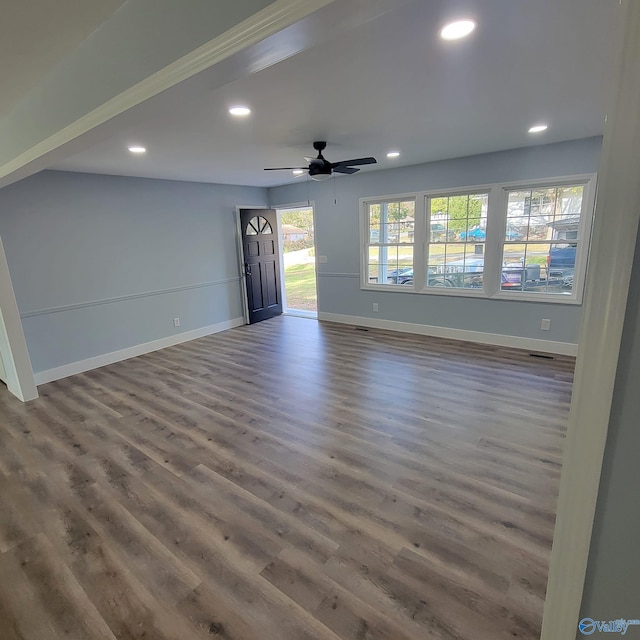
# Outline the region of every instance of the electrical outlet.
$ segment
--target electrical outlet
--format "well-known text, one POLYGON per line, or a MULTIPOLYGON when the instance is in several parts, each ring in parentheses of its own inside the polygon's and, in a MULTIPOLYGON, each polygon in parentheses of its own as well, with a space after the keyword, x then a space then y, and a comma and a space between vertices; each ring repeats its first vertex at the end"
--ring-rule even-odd
POLYGON ((180 327, 180 318, 178 317, 174 318, 173 319, 173 323, 174 327, 180 327))
POLYGON ((542 319, 541 322, 541 330, 547 331, 550 330, 551 324, 551 320, 549 319, 542 319))
POLYGON ((327 262, 327 256, 321 255, 319 256, 318 257, 318 262, 321 264, 326 264, 327 262))
POLYGON ((379 306, 377 302, 373 303, 373 310, 374 312, 378 312, 379 308, 379 306))

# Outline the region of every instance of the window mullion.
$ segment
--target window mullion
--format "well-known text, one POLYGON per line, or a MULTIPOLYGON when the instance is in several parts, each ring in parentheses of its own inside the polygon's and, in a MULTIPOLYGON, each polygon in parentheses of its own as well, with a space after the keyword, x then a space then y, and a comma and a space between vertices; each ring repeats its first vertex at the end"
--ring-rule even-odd
POLYGON ((388 208, 389 204, 386 202, 382 204, 381 211, 381 220, 379 237, 381 245, 379 249, 378 277, 378 281, 381 285, 387 283, 388 273, 388 248, 386 244, 388 241, 388 208))
POLYGON ((499 187, 494 187, 489 190, 488 200, 486 241, 485 245, 484 282, 484 290, 487 296, 493 296, 500 290, 504 245, 504 236, 506 224, 507 202, 507 192, 499 187))
POLYGON ((428 255, 427 236, 427 217, 429 209, 428 204, 428 196, 416 198, 416 206, 414 228, 414 245, 413 249, 414 253, 413 273, 414 289, 419 292, 426 287, 426 276, 428 255))

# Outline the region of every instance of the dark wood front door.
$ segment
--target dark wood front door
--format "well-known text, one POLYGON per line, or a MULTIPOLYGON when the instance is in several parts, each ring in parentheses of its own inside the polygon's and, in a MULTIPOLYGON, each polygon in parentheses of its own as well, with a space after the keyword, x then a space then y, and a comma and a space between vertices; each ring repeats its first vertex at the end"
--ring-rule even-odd
POLYGON ((240 218, 243 246, 243 254, 249 316, 249 322, 254 323, 282 314, 282 303, 280 283, 279 245, 277 231, 277 215, 275 210, 262 210, 240 209, 240 218))

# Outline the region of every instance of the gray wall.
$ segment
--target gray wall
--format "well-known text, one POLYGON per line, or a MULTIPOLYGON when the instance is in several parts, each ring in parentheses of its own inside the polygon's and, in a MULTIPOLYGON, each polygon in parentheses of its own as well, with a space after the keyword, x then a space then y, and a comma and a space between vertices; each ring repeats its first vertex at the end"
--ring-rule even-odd
POLYGON ((0 228, 33 367, 36 372, 243 316, 235 238, 235 205, 266 205, 266 189, 46 171, 0 190, 0 228), (173 328, 173 317, 181 317, 181 328, 173 328))
MULTIPOLYGON (((580 618, 589 617, 595 620, 640 619, 640 501, 638 494, 640 475, 639 459, 640 445, 640 313, 640 237, 639 233, 636 249, 618 369, 594 526, 580 618)), ((640 626, 632 626, 626 633, 625 638, 640 638, 640 626)))
POLYGON ((318 265, 319 311, 331 313, 449 327, 460 329, 572 343, 577 343, 581 306, 410 294, 409 293, 360 290, 359 275, 359 198, 387 195, 423 190, 451 188, 499 182, 543 178, 597 172, 601 144, 600 137, 570 142, 539 146, 343 177, 325 182, 302 182, 269 189, 271 207, 313 200, 316 206, 315 228, 318 255, 327 255, 328 263, 318 265), (540 331, 540 318, 551 318, 551 331, 540 331), (374 301, 379 302, 379 312, 374 314, 371 307, 374 301))

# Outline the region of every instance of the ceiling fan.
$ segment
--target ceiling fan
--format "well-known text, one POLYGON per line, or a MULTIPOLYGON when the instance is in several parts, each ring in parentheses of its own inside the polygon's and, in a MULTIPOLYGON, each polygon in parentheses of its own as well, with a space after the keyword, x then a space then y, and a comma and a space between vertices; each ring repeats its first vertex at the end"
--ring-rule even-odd
POLYGON ((311 179, 318 181, 326 180, 334 173, 352 174, 358 171, 357 166, 377 163, 376 159, 372 157, 367 157, 341 161, 332 163, 325 159, 321 152, 326 148, 327 143, 324 141, 314 141, 313 148, 319 152, 317 158, 305 157, 305 160, 310 164, 306 167, 288 167, 266 168, 267 171, 292 170, 296 171, 307 172, 311 179))

